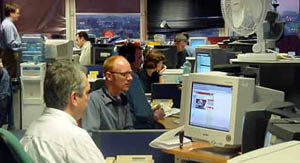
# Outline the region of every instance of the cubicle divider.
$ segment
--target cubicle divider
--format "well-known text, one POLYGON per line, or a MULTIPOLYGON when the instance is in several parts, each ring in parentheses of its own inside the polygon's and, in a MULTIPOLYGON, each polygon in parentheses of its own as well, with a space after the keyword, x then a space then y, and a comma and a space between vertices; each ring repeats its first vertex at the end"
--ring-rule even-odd
POLYGON ((159 163, 174 162, 174 156, 163 152, 159 149, 156 149, 149 146, 150 142, 168 130, 100 130, 92 133, 92 137, 94 141, 97 146, 101 151, 105 157, 115 157, 118 155, 152 155, 155 163, 159 163))

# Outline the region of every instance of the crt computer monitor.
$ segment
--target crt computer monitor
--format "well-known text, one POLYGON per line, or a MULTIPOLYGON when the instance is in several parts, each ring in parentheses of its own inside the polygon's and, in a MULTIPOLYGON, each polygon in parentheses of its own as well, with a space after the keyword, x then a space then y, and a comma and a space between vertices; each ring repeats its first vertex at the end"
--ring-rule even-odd
POLYGON ((194 73, 189 75, 184 85, 185 89, 184 94, 181 95, 186 98, 186 102, 184 103, 185 113, 184 123, 185 127, 185 135, 197 139, 207 141, 215 146, 223 147, 226 145, 239 145, 241 144, 243 116, 247 108, 253 103, 254 99, 255 82, 254 79, 230 76, 209 74, 209 73, 194 73))
POLYGON ((196 71, 197 73, 213 71, 214 70, 216 66, 227 65, 231 64, 230 63, 230 59, 236 58, 236 54, 229 49, 222 49, 218 48, 212 49, 207 49, 197 48, 196 51, 196 71))
POLYGON ((155 45, 154 48, 155 49, 163 53, 165 56, 164 64, 168 67, 167 68, 171 69, 175 69, 177 64, 177 51, 176 46, 170 45, 155 45))
POLYGON ((74 43, 72 40, 56 39, 47 39, 45 43, 45 51, 46 55, 45 56, 46 60, 67 60, 71 61, 73 53, 73 47, 74 43))
POLYGON ((97 65, 103 65, 105 60, 107 59, 105 58, 109 58, 108 57, 113 55, 114 46, 113 45, 105 44, 92 44, 91 54, 91 58, 92 64, 97 65))
POLYGON ((190 47, 191 47, 195 49, 200 45, 206 45, 207 43, 207 37, 190 37, 189 39, 189 43, 190 47))

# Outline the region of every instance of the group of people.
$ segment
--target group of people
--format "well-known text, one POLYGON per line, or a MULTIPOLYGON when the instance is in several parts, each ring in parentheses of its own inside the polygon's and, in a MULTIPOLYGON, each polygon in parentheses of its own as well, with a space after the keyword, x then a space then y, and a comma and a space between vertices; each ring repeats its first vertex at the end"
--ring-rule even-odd
POLYGON ((107 58, 104 63, 103 68, 105 79, 105 85, 101 88, 90 93, 91 88, 86 76, 84 68, 78 64, 61 61, 55 62, 47 66, 44 87, 44 98, 46 106, 41 116, 30 125, 20 143, 24 146, 25 151, 37 162, 105 162, 102 154, 93 141, 89 134, 96 130, 117 130, 147 128, 155 128, 155 121, 164 117, 164 113, 162 109, 151 110, 152 109, 146 98, 139 78, 137 72, 142 62, 141 57, 141 48, 131 43, 120 48, 120 55, 107 58), (81 119, 82 128, 78 127, 77 122, 81 119))
MULTIPOLYGON (((161 74, 167 68, 163 63, 165 56, 159 51, 152 50, 143 55, 143 51, 141 47, 133 43, 128 43, 119 48, 119 55, 110 57, 105 60, 103 67, 103 72, 105 79, 104 87, 92 92, 86 75, 86 71, 82 65, 91 65, 91 46, 86 32, 80 32, 76 34, 76 43, 81 49, 81 55, 79 60, 79 64, 62 61, 58 61, 47 65, 46 73, 44 83, 44 99, 46 107, 40 117, 30 125, 21 141, 26 152, 32 157, 35 162, 105 162, 102 154, 91 138, 91 133, 96 130, 150 129, 163 127, 157 121, 164 118, 165 114, 162 108, 151 108, 144 92, 150 92, 152 83, 162 83, 163 81, 161 74), (77 125, 81 120, 81 128, 77 125)), ((8 71, 9 77, 16 77, 18 61, 18 52, 21 45, 21 40, 14 23, 20 17, 20 11, 19 6, 13 3, 6 3, 4 9, 6 18, 3 21, 0 27, 0 42, 1 56, 3 65, 8 71)), ((175 43, 179 52, 186 53, 183 49, 188 39, 183 35, 178 35, 175 39, 175 43)), ((185 54, 182 57, 184 61, 185 54)))

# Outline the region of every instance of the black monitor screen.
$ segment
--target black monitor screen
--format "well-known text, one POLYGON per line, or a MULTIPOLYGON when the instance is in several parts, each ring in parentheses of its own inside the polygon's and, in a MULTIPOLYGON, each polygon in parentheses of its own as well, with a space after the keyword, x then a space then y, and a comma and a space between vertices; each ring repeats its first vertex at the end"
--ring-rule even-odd
POLYGON ((196 56, 196 72, 198 73, 203 72, 207 72, 211 71, 211 59, 209 53, 197 53, 196 56))
POLYGON ((102 65, 107 57, 111 56, 112 55, 114 46, 108 45, 93 45, 92 50, 92 56, 91 54, 92 59, 92 63, 94 64, 98 64, 102 65))
POLYGON ((157 45, 159 46, 154 46, 154 50, 155 49, 163 53, 165 56, 164 64, 168 67, 166 68, 170 68, 172 69, 176 68, 177 62, 177 51, 176 46, 166 45, 157 45))

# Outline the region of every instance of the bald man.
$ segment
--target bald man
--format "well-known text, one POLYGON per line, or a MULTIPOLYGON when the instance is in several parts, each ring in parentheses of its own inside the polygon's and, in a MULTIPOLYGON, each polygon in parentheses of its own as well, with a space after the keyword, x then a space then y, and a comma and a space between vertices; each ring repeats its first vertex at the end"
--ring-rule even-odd
POLYGON ((106 59, 104 63, 103 70, 105 78, 105 86, 91 93, 90 97, 90 101, 87 108, 85 117, 82 120, 82 127, 90 133, 96 130, 112 130, 133 129, 133 124, 130 109, 126 95, 124 95, 124 91, 128 91, 132 80, 132 70, 130 65, 124 57, 120 56, 113 56, 106 59))

